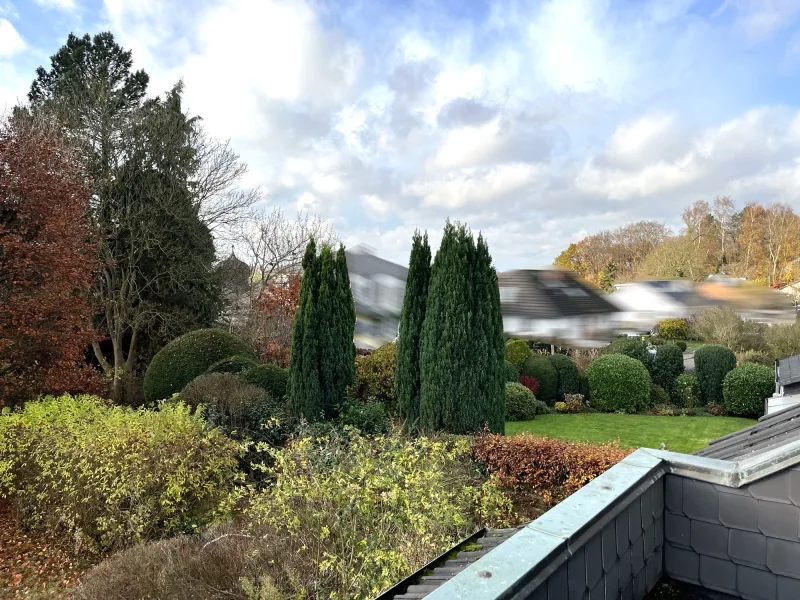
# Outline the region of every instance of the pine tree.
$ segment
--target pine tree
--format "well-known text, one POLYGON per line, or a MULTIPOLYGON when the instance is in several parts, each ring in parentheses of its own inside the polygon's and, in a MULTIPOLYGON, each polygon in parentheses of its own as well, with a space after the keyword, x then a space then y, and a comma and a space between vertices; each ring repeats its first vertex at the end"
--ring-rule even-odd
POLYGON ((613 292, 615 280, 617 275, 616 270, 616 266, 613 262, 609 262, 601 271, 599 281, 599 287, 607 293, 613 292))
POLYGON ((421 385, 420 365, 421 336, 423 323, 425 318, 431 272, 431 251, 429 246, 427 232, 423 237, 417 229, 414 234, 399 330, 396 352, 397 361, 396 370, 396 389, 401 418, 407 431, 416 426, 419 417, 421 385))

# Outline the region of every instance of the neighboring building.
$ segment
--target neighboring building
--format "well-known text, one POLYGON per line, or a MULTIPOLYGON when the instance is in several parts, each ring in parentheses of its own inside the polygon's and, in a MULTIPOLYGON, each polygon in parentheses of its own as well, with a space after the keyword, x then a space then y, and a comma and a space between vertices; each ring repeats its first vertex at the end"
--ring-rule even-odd
POLYGON ((517 270, 500 273, 498 277, 504 328, 505 332, 519 338, 569 347, 579 348, 600 347, 606 345, 614 336, 614 317, 619 310, 607 299, 607 295, 591 286, 572 271, 553 269, 517 270))
POLYGON ((367 247, 361 245, 346 251, 349 276, 357 315, 355 331, 355 343, 358 348, 374 349, 396 338, 397 336, 404 297, 405 285, 408 273, 407 268, 375 256, 367 247))
POLYGON ((800 310, 800 280, 798 280, 779 288, 779 291, 786 295, 790 298, 795 309, 800 310))
POLYGON ((784 409, 794 406, 800 405, 800 355, 793 356, 775 361, 775 392, 773 396, 765 400, 765 413, 769 415, 784 409))
POLYGON ((615 290, 608 298, 620 311, 617 316, 617 326, 620 331, 640 333, 650 332, 661 320, 668 318, 687 318, 699 311, 712 305, 711 302, 697 294, 692 281, 683 279, 672 280, 644 280, 615 285, 615 290))
POLYGON ((231 254, 214 267, 221 283, 223 303, 223 308, 220 320, 226 327, 235 328, 242 325, 247 321, 250 305, 250 266, 236 257, 232 249, 231 254))
POLYGON ((800 598, 800 406, 760 419, 758 424, 716 440, 695 455, 641 448, 533 521, 514 531, 489 532, 495 537, 480 537, 459 553, 459 546, 378 598, 382 600, 562 600, 570 599, 641 600, 662 581, 678 586, 684 597, 720 599, 796 600, 800 598))
POLYGON ((698 294, 706 300, 708 304, 725 306, 739 313, 744 318, 751 321, 772 324, 790 324, 794 322, 796 314, 791 302, 786 296, 777 290, 760 285, 742 278, 737 278, 721 273, 710 276, 695 288, 698 294))

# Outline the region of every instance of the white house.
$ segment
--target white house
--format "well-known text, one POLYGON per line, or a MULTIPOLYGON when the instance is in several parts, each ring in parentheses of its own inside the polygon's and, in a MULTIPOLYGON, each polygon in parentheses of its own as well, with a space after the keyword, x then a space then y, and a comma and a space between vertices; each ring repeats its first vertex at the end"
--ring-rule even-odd
POLYGON ((677 279, 673 280, 649 280, 632 282, 615 285, 615 290, 608 298, 620 311, 615 318, 619 330, 640 333, 648 332, 660 321, 667 318, 686 318, 712 304, 695 293, 693 281, 677 279))

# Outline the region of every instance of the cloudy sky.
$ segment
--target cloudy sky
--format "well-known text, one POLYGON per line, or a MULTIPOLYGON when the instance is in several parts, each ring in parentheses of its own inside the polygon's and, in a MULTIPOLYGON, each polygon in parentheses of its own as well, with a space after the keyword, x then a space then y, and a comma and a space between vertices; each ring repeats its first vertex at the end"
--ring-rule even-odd
POLYGON ((727 193, 740 205, 749 200, 787 202, 800 210, 800 0, 549 0, 543 1, 387 0, 0 0, 0 109, 24 98, 36 67, 47 62, 69 33, 112 31, 120 43, 133 50, 135 64, 149 72, 153 94, 184 78, 187 106, 216 137, 229 138, 251 167, 246 184, 263 188, 265 203, 316 213, 332 221, 347 244, 366 243, 391 260, 405 263, 414 228, 429 229, 435 245, 446 217, 463 221, 486 236, 499 269, 547 264, 569 243, 598 230, 649 217, 677 227, 683 205, 727 193))

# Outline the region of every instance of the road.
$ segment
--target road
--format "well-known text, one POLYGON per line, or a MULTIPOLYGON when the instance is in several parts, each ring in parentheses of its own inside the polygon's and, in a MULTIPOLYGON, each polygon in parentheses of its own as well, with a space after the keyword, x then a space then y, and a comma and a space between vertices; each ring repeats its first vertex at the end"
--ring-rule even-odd
POLYGON ((695 367, 694 360, 694 351, 687 351, 683 353, 684 367, 685 372, 693 372, 695 367))

